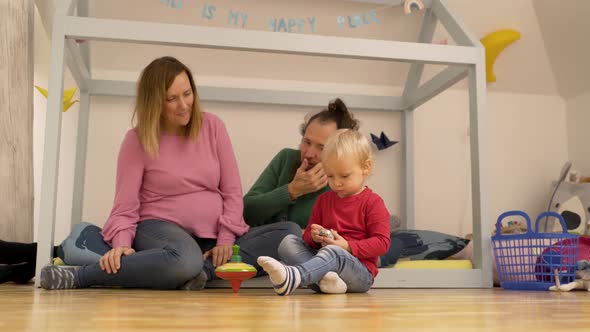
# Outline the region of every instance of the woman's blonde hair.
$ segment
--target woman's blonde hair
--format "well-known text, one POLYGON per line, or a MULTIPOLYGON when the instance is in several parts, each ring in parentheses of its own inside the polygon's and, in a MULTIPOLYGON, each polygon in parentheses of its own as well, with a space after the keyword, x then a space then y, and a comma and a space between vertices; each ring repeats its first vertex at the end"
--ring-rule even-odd
POLYGON ((367 160, 373 161, 372 152, 369 142, 361 133, 356 130, 346 129, 339 129, 331 134, 323 148, 321 155, 322 162, 323 161, 330 157, 335 156, 337 160, 342 158, 351 157, 355 158, 361 166, 364 166, 367 160))
POLYGON ((161 127, 162 115, 165 103, 167 91, 173 83, 176 77, 184 71, 188 76, 194 98, 190 120, 184 129, 183 136, 190 139, 195 139, 197 138, 203 123, 203 116, 194 79, 190 69, 174 57, 167 56, 153 60, 142 72, 138 84, 136 102, 133 117, 137 119, 137 127, 140 141, 146 153, 152 157, 157 157, 159 152, 160 131, 161 127))

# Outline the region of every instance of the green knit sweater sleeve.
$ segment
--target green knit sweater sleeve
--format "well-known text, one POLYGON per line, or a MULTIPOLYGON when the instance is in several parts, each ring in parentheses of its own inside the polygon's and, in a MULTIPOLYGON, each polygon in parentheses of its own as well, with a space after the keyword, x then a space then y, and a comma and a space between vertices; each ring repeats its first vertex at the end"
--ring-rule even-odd
POLYGON ((281 217, 286 218, 289 206, 294 203, 290 199, 287 187, 293 176, 300 158, 298 150, 288 149, 283 149, 276 155, 244 197, 244 220, 251 226, 258 226, 272 223, 281 220, 281 217))

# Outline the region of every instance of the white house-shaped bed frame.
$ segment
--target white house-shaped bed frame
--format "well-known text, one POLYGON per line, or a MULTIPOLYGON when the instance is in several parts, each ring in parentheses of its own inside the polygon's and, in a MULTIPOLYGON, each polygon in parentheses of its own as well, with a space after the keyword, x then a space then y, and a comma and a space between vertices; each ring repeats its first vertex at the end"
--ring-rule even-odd
MULTIPOLYGON (((73 39, 97 40, 279 53, 392 61, 412 62, 402 96, 397 97, 357 95, 341 95, 350 108, 402 112, 404 218, 409 229, 413 228, 415 203, 414 176, 414 112, 416 108, 464 78, 468 77, 471 161, 472 205, 475 261, 473 270, 435 270, 381 269, 373 287, 380 288, 488 288, 492 286, 491 242, 487 227, 481 227, 488 225, 487 176, 485 117, 486 97, 485 64, 485 51, 479 41, 451 11, 444 0, 422 0, 426 8, 419 37, 416 43, 269 32, 108 19, 88 18, 88 0, 58 0, 52 23, 51 55, 42 180, 36 275, 40 276, 40 269, 51 262, 56 211, 64 71, 64 64, 68 66, 80 90, 80 102, 74 178, 74 188, 71 223, 80 222, 82 214, 87 137, 91 95, 135 96, 135 82, 100 80, 94 79, 90 76, 88 43, 77 45, 73 39), (437 22, 441 22, 458 46, 430 44, 437 22), (449 66, 428 81, 420 85, 424 64, 441 64, 449 66)), ((324 107, 334 94, 294 91, 277 91, 270 89, 259 89, 198 86, 201 100, 324 107)), ((404 0, 349 0, 360 2, 403 5, 404 0)), ((252 280, 251 285, 261 284, 258 280, 252 280)), ((37 277, 36 286, 40 283, 37 277)))

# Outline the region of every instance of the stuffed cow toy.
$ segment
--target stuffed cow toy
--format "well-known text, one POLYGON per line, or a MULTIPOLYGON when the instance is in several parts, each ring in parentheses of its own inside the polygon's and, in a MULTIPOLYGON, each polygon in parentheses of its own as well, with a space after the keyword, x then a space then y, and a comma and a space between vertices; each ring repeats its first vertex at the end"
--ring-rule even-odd
MULTIPOLYGON (((551 202, 550 210, 559 213, 564 219, 568 232, 583 235, 590 235, 590 233, 587 229, 590 219, 590 183, 574 183, 564 181, 559 184, 556 194, 551 202)), ((558 232, 563 230, 557 221, 548 222, 548 228, 552 231, 558 232)), ((539 231, 544 231, 541 225, 539 231)))

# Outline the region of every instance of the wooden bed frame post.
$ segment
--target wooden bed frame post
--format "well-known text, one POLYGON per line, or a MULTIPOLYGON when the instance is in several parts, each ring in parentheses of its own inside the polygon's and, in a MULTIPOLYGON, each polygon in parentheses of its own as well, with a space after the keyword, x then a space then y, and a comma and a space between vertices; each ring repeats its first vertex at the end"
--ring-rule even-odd
POLYGON ((65 18, 72 5, 72 0, 60 0, 55 11, 51 39, 51 59, 46 120, 46 124, 44 140, 44 153, 40 204, 38 233, 37 260, 35 286, 40 287, 40 272, 42 267, 52 262, 55 220, 56 212, 57 190, 60 148, 62 113, 64 70, 65 57, 64 53, 65 47, 65 18))

